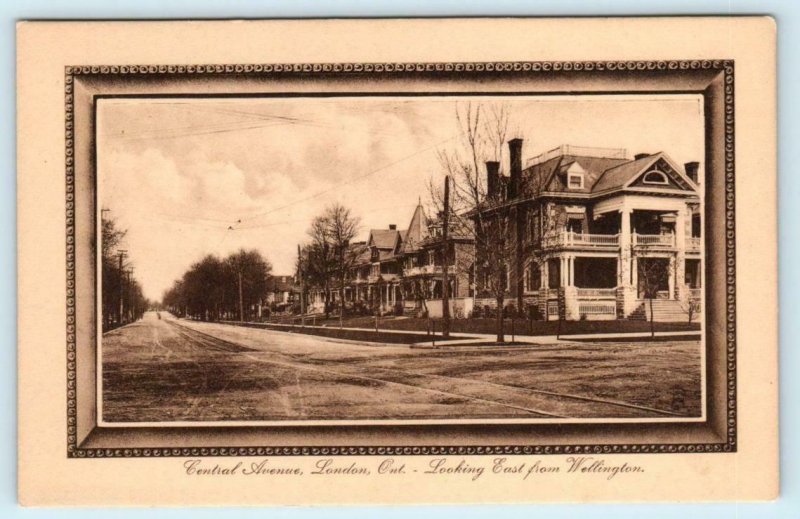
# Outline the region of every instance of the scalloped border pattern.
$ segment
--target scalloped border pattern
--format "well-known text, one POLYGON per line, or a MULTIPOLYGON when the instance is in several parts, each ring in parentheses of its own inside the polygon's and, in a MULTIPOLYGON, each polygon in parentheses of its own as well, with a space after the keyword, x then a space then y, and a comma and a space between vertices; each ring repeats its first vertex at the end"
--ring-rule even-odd
POLYGON ((674 60, 670 61, 576 61, 552 62, 375 63, 231 64, 167 65, 86 65, 65 67, 66 268, 67 456, 71 458, 223 456, 434 455, 502 455, 688 453, 735 452, 737 439, 736 384, 735 176, 734 60, 674 60), (74 77, 80 75, 119 75, 184 74, 189 75, 254 74, 379 73, 496 72, 519 72, 542 73, 565 71, 598 71, 693 70, 718 69, 724 71, 725 157, 726 254, 727 350, 727 442, 690 444, 562 445, 465 446, 305 447, 234 447, 172 448, 161 447, 116 449, 108 448, 79 448, 76 442, 77 409, 76 394, 75 266, 73 89, 74 77))

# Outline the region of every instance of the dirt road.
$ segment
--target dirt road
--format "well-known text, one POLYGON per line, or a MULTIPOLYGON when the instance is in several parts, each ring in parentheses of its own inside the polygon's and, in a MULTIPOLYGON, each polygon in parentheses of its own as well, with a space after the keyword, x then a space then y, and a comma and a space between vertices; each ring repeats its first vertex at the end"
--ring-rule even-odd
POLYGON ((474 418, 602 418, 698 416, 700 408, 700 348, 698 342, 570 344, 510 349, 419 350, 397 345, 377 346, 339 342, 319 337, 182 320, 152 312, 137 322, 103 335, 103 417, 108 422, 155 421, 277 420, 393 418, 409 419, 474 418))

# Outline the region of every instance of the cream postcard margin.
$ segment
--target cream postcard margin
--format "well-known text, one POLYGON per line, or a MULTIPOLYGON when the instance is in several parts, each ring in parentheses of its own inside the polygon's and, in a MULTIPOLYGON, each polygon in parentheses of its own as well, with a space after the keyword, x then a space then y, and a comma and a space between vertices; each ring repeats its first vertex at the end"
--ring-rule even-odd
MULTIPOLYGON (((23 505, 198 505, 444 503, 769 500, 778 496, 778 469, 776 147, 776 28, 773 20, 765 17, 702 18, 509 19, 108 22, 20 22, 17 29, 18 165, 18 399, 19 499, 23 505), (186 475, 186 457, 79 459, 66 457, 66 368, 64 158, 64 72, 66 66, 104 64, 235 64, 258 63, 579 61, 606 60, 687 60, 726 59, 735 60, 737 363, 738 448, 734 453, 614 454, 604 458, 639 466, 643 471, 614 477, 581 472, 525 480, 491 473, 493 456, 459 456, 469 464, 486 466, 487 473, 476 479, 457 474, 424 474, 430 456, 394 457, 419 471, 362 477, 305 475, 300 477, 199 477, 186 475)), ((566 465, 567 455, 541 457, 520 455, 519 461, 566 465)), ((308 470, 319 457, 292 457, 291 464, 308 470)), ((358 456, 351 461, 376 467, 384 457, 358 456)), ((233 466, 238 460, 214 457, 213 462, 233 466)), ((290 463, 285 459, 270 458, 277 465, 290 463)))

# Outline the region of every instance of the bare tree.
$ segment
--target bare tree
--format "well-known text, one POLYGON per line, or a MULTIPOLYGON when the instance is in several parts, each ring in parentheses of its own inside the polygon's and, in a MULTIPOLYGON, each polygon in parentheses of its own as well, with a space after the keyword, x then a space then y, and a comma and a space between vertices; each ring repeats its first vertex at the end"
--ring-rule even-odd
POLYGON ((357 255, 350 245, 356 237, 360 226, 360 220, 352 214, 350 209, 338 203, 334 203, 325 208, 324 212, 313 219, 308 234, 311 239, 311 244, 307 246, 307 271, 309 280, 325 291, 325 314, 327 319, 330 314, 331 285, 334 278, 338 283, 339 298, 341 307, 340 320, 344 311, 344 294, 348 274, 357 261, 357 255))
POLYGON ((639 288, 649 305, 651 338, 655 336, 653 304, 653 300, 657 298, 659 292, 668 279, 668 273, 666 268, 661 264, 655 261, 642 261, 641 258, 638 262, 638 278, 639 288))
MULTIPOLYGON (((463 268, 474 268, 476 280, 483 290, 495 299, 497 306, 497 342, 504 342, 503 313, 506 292, 508 288, 508 271, 518 263, 515 216, 506 206, 508 200, 507 193, 500 182, 490 192, 486 182, 482 181, 487 161, 497 162, 497 178, 502 178, 502 152, 508 131, 509 119, 508 109, 503 105, 473 105, 470 103, 456 107, 456 116, 461 133, 461 140, 454 149, 438 151, 439 161, 444 173, 452 178, 452 195, 449 222, 452 233, 471 237, 475 244, 474 265, 455 265, 456 269, 463 268)), ((432 181, 429 188, 433 205, 440 211, 443 205, 443 194, 432 181)))
POLYGON ((332 246, 326 220, 323 216, 317 216, 313 220, 307 233, 311 240, 305 247, 305 273, 307 282, 314 286, 323 290, 324 298, 324 310, 326 319, 330 316, 331 284, 335 271, 335 251, 332 246))
POLYGON ((356 263, 358 256, 355 250, 350 246, 356 237, 360 226, 360 219, 352 215, 351 210, 338 203, 334 203, 326 208, 323 216, 331 244, 335 252, 335 269, 339 286, 340 309, 339 314, 341 324, 345 308, 345 287, 349 273, 356 263))

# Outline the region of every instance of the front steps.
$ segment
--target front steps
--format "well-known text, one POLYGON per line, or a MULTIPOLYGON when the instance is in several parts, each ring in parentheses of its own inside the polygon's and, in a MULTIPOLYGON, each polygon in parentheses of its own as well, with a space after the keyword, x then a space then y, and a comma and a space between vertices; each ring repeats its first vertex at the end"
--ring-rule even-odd
MULTIPOLYGON (((676 300, 654 299, 652 303, 654 318, 654 322, 688 322, 689 313, 683 306, 681 302, 676 300)), ((641 320, 650 321, 650 300, 643 300, 637 307, 628 317, 630 320, 641 320)), ((699 315, 695 315, 693 320, 697 320, 699 315)))

